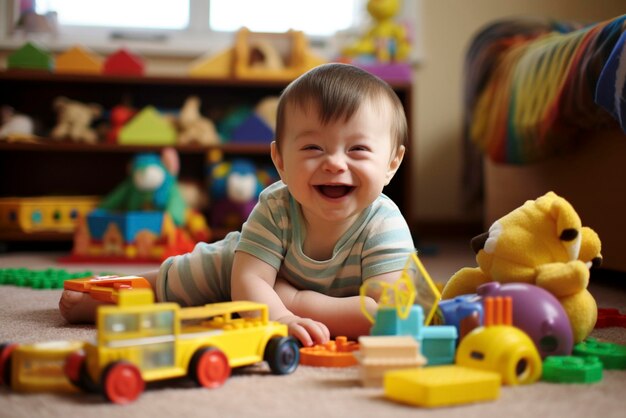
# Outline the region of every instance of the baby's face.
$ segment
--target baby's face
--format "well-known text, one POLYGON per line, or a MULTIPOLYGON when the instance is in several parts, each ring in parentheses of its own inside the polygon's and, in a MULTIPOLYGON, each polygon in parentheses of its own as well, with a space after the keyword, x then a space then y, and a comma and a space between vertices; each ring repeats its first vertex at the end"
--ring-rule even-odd
POLYGON ((299 108, 290 107, 286 112, 284 135, 281 139, 281 151, 272 146, 272 156, 283 181, 287 184, 292 195, 300 203, 306 220, 312 224, 319 222, 341 222, 354 219, 378 197, 397 169, 402 159, 404 148, 397 154, 391 135, 391 111, 387 105, 365 102, 348 122, 341 119, 324 125, 320 123, 316 109, 310 108, 306 112, 299 108))

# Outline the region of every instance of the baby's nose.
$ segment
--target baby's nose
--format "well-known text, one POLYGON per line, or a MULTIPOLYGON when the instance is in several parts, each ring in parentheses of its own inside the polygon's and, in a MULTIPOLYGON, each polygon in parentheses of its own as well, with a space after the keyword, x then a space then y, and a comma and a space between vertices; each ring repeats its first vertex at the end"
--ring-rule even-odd
POLYGON ((340 154, 336 153, 334 154, 328 154, 325 160, 324 165, 324 170, 331 172, 340 172, 346 170, 346 162, 344 156, 340 154))

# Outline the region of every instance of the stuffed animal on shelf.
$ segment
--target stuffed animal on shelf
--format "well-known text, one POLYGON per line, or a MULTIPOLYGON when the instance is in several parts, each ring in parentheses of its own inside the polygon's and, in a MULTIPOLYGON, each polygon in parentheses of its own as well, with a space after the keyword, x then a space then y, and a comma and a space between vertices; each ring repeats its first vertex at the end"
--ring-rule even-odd
POLYGON ((567 200, 551 191, 533 201, 530 201, 494 222, 488 232, 473 239, 472 246, 477 255, 478 267, 462 269, 453 275, 443 289, 442 297, 446 299, 465 294, 475 293, 479 285, 491 281, 505 283, 522 282, 536 285, 549 291, 559 300, 568 316, 572 327, 575 343, 580 342, 593 330, 597 316, 597 307, 594 299, 587 289, 590 275, 590 267, 599 265, 602 259, 600 238, 590 227, 583 227, 578 214, 567 200))
POLYGON ((54 100, 53 106, 58 115, 57 124, 50 133, 53 139, 64 139, 68 138, 76 142, 80 141, 92 144, 98 142, 98 136, 95 130, 91 128, 92 122, 101 115, 102 109, 100 105, 93 103, 86 104, 63 97, 59 97, 54 100))
POLYGON ((265 170, 258 167, 250 160, 241 158, 230 161, 215 161, 209 168, 209 190, 211 206, 210 215, 210 223, 212 227, 216 227, 232 229, 238 229, 247 218, 257 202, 260 192, 277 178, 276 172, 269 169, 265 170))
POLYGON ((144 210, 165 211, 171 216, 175 224, 179 226, 184 225, 187 207, 181 194, 176 179, 179 169, 179 162, 178 155, 173 148, 165 148, 160 156, 153 153, 144 153, 136 155, 132 162, 129 176, 98 204, 101 209, 124 211, 140 211, 144 210))
POLYGON ((197 143, 203 145, 212 145, 220 143, 220 139, 214 124, 211 120, 201 115, 200 110, 200 99, 196 96, 191 96, 186 99, 180 112, 178 120, 179 131, 177 143, 181 145, 185 145, 193 143, 197 143))
POLYGON ((5 139, 9 141, 32 141, 34 137, 34 123, 31 117, 21 114, 16 113, 12 107, 8 106, 0 106, 0 140, 5 139))
POLYGON ((401 4, 401 0, 369 0, 367 3, 367 10, 374 21, 373 26, 359 39, 354 43, 344 48, 342 52, 345 56, 352 57, 370 56, 375 58, 377 62, 404 61, 407 59, 410 52, 410 44, 407 32, 404 26, 395 22, 394 17, 398 14, 401 4))

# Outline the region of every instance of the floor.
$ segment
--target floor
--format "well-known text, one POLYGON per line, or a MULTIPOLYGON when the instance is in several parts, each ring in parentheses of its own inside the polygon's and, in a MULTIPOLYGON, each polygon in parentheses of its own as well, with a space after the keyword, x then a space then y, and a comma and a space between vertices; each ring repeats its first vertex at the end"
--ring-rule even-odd
MULTIPOLYGON (((95 274, 100 274, 104 273, 125 275, 142 273, 157 268, 159 264, 95 264, 91 263, 87 264, 67 263, 60 260, 68 253, 49 251, 15 251, 0 254, 0 268, 27 268, 33 270, 41 270, 51 268, 64 269, 70 272, 78 272, 89 271, 95 274)), ((444 283, 458 270, 462 267, 476 265, 474 255, 469 246, 469 238, 446 238, 444 239, 426 239, 418 245, 418 255, 428 273, 435 282, 444 283)))

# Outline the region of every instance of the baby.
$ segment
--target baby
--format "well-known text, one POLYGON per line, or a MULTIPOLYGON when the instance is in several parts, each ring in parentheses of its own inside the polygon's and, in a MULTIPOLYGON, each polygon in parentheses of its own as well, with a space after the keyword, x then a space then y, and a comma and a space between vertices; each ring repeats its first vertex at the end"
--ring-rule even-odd
MULTIPOLYGON (((358 68, 347 64, 325 64, 310 70, 291 83, 281 95, 277 113, 276 141, 271 144, 271 157, 281 179, 263 191, 256 206, 239 232, 232 232, 219 242, 198 244, 192 252, 167 259, 158 271, 142 275, 151 282, 158 301, 174 301, 184 306, 232 300, 249 300, 268 304, 271 319, 287 324, 290 333, 307 346, 328 341, 331 336, 343 335, 353 338, 368 334, 370 324, 360 310, 359 288, 367 280, 396 281, 414 247, 408 226, 398 208, 382 191, 394 176, 404 158, 407 124, 402 105, 393 91, 385 82, 358 68)), ((94 302, 88 295, 65 291, 60 302, 61 313, 70 323, 94 319, 94 302)), ((376 311, 378 294, 371 292, 365 300, 366 310, 376 311)))

